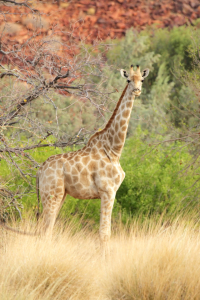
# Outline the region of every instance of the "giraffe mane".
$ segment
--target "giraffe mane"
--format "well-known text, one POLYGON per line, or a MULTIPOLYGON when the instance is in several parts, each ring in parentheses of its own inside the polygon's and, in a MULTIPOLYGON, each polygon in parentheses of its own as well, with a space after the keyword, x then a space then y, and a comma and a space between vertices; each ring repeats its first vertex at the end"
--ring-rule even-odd
POLYGON ((120 99, 119 99, 114 111, 113 112, 113 113, 109 120, 104 129, 98 132, 97 132, 93 135, 91 137, 88 142, 88 145, 92 140, 92 139, 103 133, 105 131, 110 127, 110 125, 115 117, 119 108, 120 105, 127 89, 128 85, 129 84, 127 84, 121 95, 120 99))

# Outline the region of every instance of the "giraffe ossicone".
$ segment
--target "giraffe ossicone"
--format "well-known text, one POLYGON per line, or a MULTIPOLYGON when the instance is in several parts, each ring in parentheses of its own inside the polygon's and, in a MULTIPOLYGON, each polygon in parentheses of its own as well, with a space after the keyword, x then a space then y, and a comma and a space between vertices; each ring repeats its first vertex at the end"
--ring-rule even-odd
POLYGON ((38 198, 40 193, 43 209, 43 227, 45 232, 51 234, 53 229, 54 224, 59 211, 67 195, 68 194, 75 198, 84 199, 101 199, 100 226, 99 230, 101 243, 105 246, 110 237, 111 231, 111 217, 115 196, 117 191, 125 177, 125 173, 121 167, 119 161, 124 145, 131 113, 135 97, 141 94, 142 83, 149 73, 149 69, 146 69, 141 72, 138 65, 135 72, 132 64, 129 73, 122 69, 121 74, 128 82, 118 102, 112 115, 106 125, 104 129, 95 133, 89 140, 86 146, 77 151, 64 154, 55 155, 48 158, 40 167, 37 174, 37 184, 38 198))

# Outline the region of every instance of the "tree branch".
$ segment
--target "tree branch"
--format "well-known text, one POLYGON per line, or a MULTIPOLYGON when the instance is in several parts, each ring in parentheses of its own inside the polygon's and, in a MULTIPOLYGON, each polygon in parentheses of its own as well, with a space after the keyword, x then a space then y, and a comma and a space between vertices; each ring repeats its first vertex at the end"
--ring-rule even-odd
POLYGON ((38 10, 34 9, 31 8, 27 3, 27 1, 23 2, 18 2, 14 0, 0 0, 0 3, 2 3, 6 5, 7 4, 9 4, 17 6, 23 6, 29 9, 34 12, 38 12, 38 10))
POLYGON ((14 110, 11 111, 7 116, 3 117, 0 118, 0 126, 5 126, 10 124, 9 122, 18 115, 21 110, 21 108, 39 97, 39 96, 43 94, 44 90, 46 93, 50 88, 59 89, 82 89, 82 86, 76 86, 78 87, 70 86, 66 85, 60 86, 53 85, 55 81, 54 80, 48 84, 45 83, 45 81, 43 86, 40 86, 33 90, 31 95, 27 97, 28 96, 24 96, 24 100, 21 101, 14 110))

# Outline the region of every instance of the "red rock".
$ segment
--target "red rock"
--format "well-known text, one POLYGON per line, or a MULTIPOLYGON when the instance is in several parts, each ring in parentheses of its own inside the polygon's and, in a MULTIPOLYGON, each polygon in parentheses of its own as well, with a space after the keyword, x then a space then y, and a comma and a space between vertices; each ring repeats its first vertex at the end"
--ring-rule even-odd
POLYGON ((188 4, 183 3, 182 10, 183 14, 186 15, 191 15, 193 11, 193 7, 192 9, 188 4))
MULTIPOLYGON (((57 24, 57 28, 62 28, 65 30, 70 30, 70 23, 76 23, 76 33, 78 38, 80 32, 82 36, 87 37, 88 42, 93 42, 93 40, 99 37, 102 39, 106 39, 108 35, 119 38, 125 35, 126 29, 133 27, 141 30, 154 23, 160 27, 175 26, 179 26, 186 23, 189 20, 193 20, 200 17, 200 0, 162 0, 162 4, 155 0, 148 1, 138 0, 115 0, 100 0, 96 1, 86 0, 74 0, 70 2, 64 1, 57 2, 60 6, 53 0, 47 0, 45 3, 40 1, 34 0, 34 7, 43 13, 43 17, 50 24, 43 29, 44 34, 48 34, 53 25, 57 24), (81 21, 77 23, 77 20, 83 20, 81 21)), ((23 21, 27 16, 29 10, 25 8, 20 8, 1 6, 1 12, 6 11, 14 14, 6 14, 8 21, 14 23, 18 22, 23 27, 16 37, 17 40, 19 38, 21 44, 29 33, 23 21)), ((68 39, 63 32, 60 37, 64 40, 68 39)), ((0 28, 3 23, 3 19, 0 19, 0 28)))

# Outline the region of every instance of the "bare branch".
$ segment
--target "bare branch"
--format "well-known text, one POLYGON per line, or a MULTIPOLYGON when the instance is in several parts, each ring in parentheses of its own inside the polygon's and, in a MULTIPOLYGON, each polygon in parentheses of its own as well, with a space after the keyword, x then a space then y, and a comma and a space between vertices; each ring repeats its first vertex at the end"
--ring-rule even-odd
POLYGON ((0 3, 2 3, 6 5, 22 6, 23 6, 29 9, 33 12, 37 12, 38 10, 33 9, 26 3, 29 1, 19 2, 18 2, 14 0, 0 0, 0 3))

